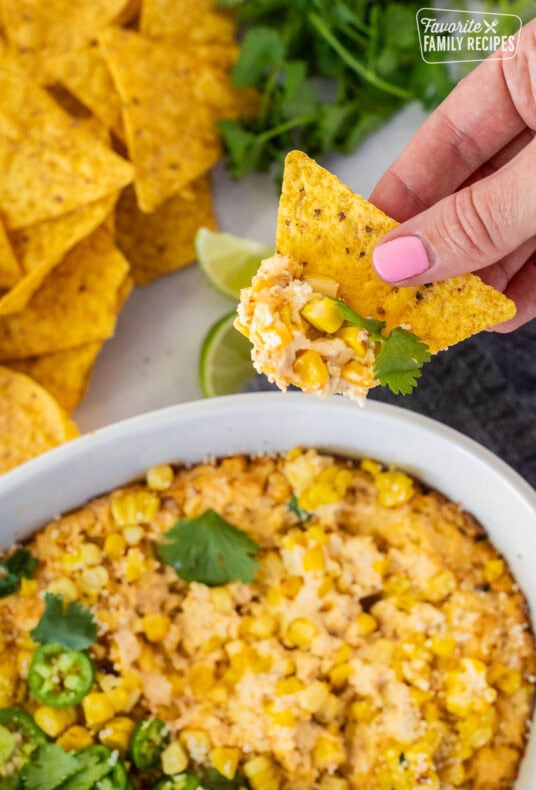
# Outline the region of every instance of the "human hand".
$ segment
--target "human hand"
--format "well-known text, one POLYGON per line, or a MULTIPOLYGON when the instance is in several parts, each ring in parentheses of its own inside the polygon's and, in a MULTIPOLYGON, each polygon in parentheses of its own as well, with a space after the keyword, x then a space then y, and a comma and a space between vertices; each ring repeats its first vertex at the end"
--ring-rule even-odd
POLYGON ((374 251, 373 262, 378 275, 388 282, 409 286, 448 278, 468 272, 477 272, 484 282, 503 292, 517 304, 517 316, 493 328, 499 332, 510 332, 536 316, 536 62, 536 19, 521 29, 518 52, 512 60, 485 60, 460 83, 426 121, 401 154, 379 181, 370 198, 373 203, 403 224, 384 236, 374 251))

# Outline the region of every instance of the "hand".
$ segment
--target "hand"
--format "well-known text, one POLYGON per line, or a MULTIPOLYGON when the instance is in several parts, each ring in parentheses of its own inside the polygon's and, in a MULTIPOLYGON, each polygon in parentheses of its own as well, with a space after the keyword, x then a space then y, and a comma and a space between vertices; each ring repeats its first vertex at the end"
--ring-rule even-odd
POLYGON ((503 292, 517 304, 517 315, 512 319, 493 328, 500 332, 512 331, 536 315, 536 19, 521 29, 518 51, 513 60, 485 60, 459 84, 427 120, 398 158, 379 181, 370 198, 373 203, 403 224, 384 237, 374 251, 373 262, 379 276, 388 282, 404 285, 415 285, 477 271, 483 281, 503 292))

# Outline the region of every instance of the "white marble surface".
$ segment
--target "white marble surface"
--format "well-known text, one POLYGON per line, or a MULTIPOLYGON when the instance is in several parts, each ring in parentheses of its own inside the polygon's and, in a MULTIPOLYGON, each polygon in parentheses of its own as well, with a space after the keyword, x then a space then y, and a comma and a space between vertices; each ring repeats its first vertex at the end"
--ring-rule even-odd
MULTIPOLYGON (((197 266, 193 265, 133 292, 120 316, 115 337, 107 342, 98 358, 87 395, 74 415, 82 431, 88 431, 130 416, 177 403, 201 398, 197 375, 197 359, 202 338, 212 323, 234 307, 233 303, 212 289, 197 266)), ((278 195, 275 184, 269 176, 256 175, 238 183, 231 182, 221 164, 214 173, 216 210, 220 229, 271 243, 274 237, 278 195)), ((402 149, 426 117, 418 105, 411 105, 363 144, 354 155, 333 157, 325 164, 355 191, 367 196, 382 173, 402 149)))

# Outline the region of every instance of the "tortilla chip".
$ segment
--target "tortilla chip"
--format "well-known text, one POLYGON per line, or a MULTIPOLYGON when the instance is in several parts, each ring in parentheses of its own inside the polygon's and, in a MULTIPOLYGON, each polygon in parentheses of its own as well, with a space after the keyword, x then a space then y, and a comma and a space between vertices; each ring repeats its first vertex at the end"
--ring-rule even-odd
POLYGON ((16 257, 4 227, 0 220, 0 289, 6 288, 10 288, 16 284, 21 278, 23 273, 20 265, 16 257))
POLYGON ((15 232, 11 236, 11 241, 18 259, 26 274, 14 287, 0 298, 0 316, 12 314, 22 310, 50 273, 61 261, 69 250, 89 235, 111 215, 117 198, 115 193, 101 200, 52 220, 43 222, 15 232))
POLYGON ((217 43, 229 44, 235 41, 235 24, 231 16, 223 10, 218 10, 214 0, 160 0, 144 0, 142 8, 140 23, 140 29, 143 34, 156 39, 165 38, 175 43, 194 43, 198 44, 217 43))
POLYGON ((176 196, 169 199, 152 214, 143 214, 138 208, 133 188, 129 187, 123 192, 117 205, 116 220, 116 242, 131 264, 131 271, 137 285, 145 285, 160 276, 189 264, 195 259, 194 239, 198 228, 202 226, 217 229, 213 210, 210 178, 202 177, 192 184, 192 189, 187 196, 176 196))
POLYGON ((37 383, 23 374, 0 366, 0 475, 46 451, 69 440, 79 434, 75 425, 67 416, 51 395, 37 383))
POLYGON ((511 318, 515 313, 515 304, 501 293, 483 283, 477 276, 470 274, 419 287, 396 287, 387 284, 377 277, 372 266, 372 252, 375 245, 385 233, 396 227, 398 223, 344 185, 332 174, 301 152, 293 151, 286 158, 277 229, 277 251, 306 265, 307 276, 326 275, 340 283, 340 297, 362 316, 385 320, 388 330, 398 326, 408 327, 428 344, 433 353, 452 345, 484 329, 511 318))
POLYGON ((220 135, 215 122, 218 117, 237 117, 237 93, 222 70, 199 63, 191 52, 171 45, 149 41, 134 32, 110 27, 99 38, 102 50, 121 98, 128 151, 135 168, 135 187, 139 206, 143 212, 151 212, 173 195, 177 194, 190 182, 209 171, 221 155, 220 135))
POLYGON ((90 236, 78 244, 54 270, 22 311, 13 315, 0 317, 0 360, 20 359, 68 349, 110 337, 114 332, 118 307, 118 296, 128 271, 128 262, 115 246, 107 230, 99 228, 90 236))
POLYGON ((57 401, 66 412, 72 412, 82 399, 86 391, 95 360, 103 344, 100 340, 79 347, 40 356, 6 362, 6 366, 25 374, 29 376, 45 388, 57 401))
POLYGON ((66 213, 115 192, 130 182, 133 176, 131 165, 81 128, 77 121, 66 115, 46 92, 37 86, 18 69, 7 67, 0 69, 0 169, 2 176, 0 183, 0 209, 10 230, 16 230, 66 213))
POLYGON ((100 51, 97 47, 91 47, 83 50, 73 51, 54 56, 47 63, 48 80, 62 84, 83 105, 95 115, 107 129, 112 130, 122 139, 124 134, 121 112, 120 100, 115 88, 109 71, 100 51))

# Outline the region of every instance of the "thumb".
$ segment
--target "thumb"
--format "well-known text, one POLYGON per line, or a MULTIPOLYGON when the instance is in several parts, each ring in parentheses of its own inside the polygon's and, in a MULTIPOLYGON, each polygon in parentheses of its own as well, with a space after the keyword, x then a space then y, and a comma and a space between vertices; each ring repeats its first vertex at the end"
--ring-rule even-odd
POLYGON ((408 286, 452 277, 488 266, 500 260, 536 234, 536 138, 500 170, 441 200, 433 206, 402 224, 382 238, 373 253, 373 264, 378 275, 388 283, 402 283, 408 286))

